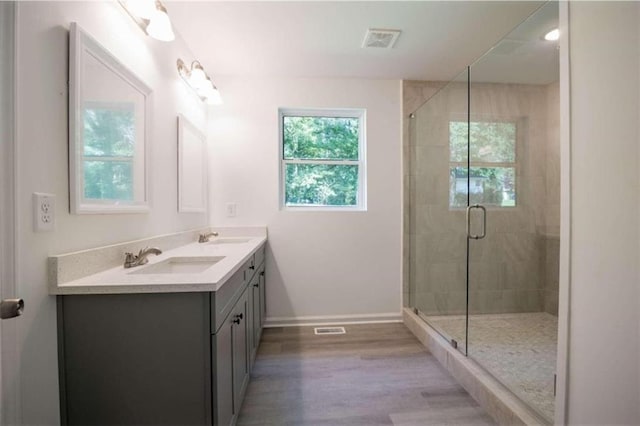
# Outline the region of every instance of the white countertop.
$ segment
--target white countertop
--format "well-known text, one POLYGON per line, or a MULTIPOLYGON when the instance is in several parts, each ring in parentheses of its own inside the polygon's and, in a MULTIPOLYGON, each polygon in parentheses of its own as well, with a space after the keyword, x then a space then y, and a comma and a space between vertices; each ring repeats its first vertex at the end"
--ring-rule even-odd
POLYGON ((81 278, 56 285, 50 289, 50 293, 58 295, 87 294, 159 293, 188 292, 202 292, 217 291, 251 256, 260 247, 266 242, 266 236, 249 236, 245 237, 239 235, 224 239, 241 238, 248 239, 248 242, 227 244, 215 244, 216 238, 212 238, 209 243, 192 243, 164 252, 158 256, 150 255, 148 264, 126 269, 122 266, 113 268, 81 278), (155 265, 173 257, 225 257, 202 272, 196 273, 139 273, 145 268, 155 265))

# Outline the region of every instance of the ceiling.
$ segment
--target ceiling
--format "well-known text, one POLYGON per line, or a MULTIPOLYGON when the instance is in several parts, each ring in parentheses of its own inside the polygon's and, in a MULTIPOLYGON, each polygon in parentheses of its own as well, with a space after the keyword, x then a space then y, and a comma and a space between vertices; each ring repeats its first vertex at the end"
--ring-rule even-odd
POLYGON ((470 75, 472 82, 520 83, 531 84, 548 84, 559 80, 559 65, 558 42, 550 42, 543 39, 544 34, 551 30, 558 27, 558 3, 554 1, 547 3, 498 43, 484 56, 471 66, 470 75))
POLYGON ((175 28, 191 49, 197 58, 214 78, 222 75, 243 76, 402 79, 447 81, 473 62, 545 2, 539 1, 466 2, 458 1, 433 2, 421 1, 360 1, 356 2, 302 1, 273 2, 217 1, 175 1, 165 3, 175 28), (393 49, 365 49, 361 46, 368 28, 387 29, 398 29, 402 31, 393 49))

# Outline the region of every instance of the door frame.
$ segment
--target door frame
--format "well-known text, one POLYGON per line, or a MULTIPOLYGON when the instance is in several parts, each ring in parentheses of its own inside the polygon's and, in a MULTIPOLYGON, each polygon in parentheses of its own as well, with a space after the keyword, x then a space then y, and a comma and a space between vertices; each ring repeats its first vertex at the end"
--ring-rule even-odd
POLYGON ((559 41, 560 79, 560 155, 561 197, 560 214, 561 218, 560 231, 559 287, 558 320, 558 340, 557 349, 555 415, 554 424, 560 425, 568 423, 569 397, 569 379, 571 303, 571 206, 571 87, 570 46, 569 32, 570 1, 559 1, 559 28, 561 36, 559 41))
MULTIPOLYGON (((3 154, 0 159, 0 298, 18 297, 18 289, 16 283, 16 240, 17 236, 16 225, 16 168, 17 163, 16 126, 17 120, 15 112, 17 99, 16 88, 17 68, 16 64, 17 42, 17 7, 15 2, 0 2, 0 53, 3 57, 0 63, 0 84, 5 83, 0 88, 0 150, 3 154)), ((2 399, 2 408, 0 418, 0 425, 8 425, 21 424, 20 393, 20 360, 18 319, 0 321, 0 395, 2 399)))

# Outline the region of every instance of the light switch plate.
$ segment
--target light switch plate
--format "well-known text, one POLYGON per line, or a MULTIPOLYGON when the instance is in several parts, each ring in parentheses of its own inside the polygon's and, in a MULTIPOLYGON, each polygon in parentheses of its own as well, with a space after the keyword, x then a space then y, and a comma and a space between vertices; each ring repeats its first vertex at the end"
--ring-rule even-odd
POLYGON ((235 217, 237 213, 237 204, 235 203, 227 203, 226 206, 226 216, 229 217, 235 217))
POLYGON ((55 194, 39 193, 33 193, 33 210, 34 232, 44 232, 53 231, 55 228, 55 194))

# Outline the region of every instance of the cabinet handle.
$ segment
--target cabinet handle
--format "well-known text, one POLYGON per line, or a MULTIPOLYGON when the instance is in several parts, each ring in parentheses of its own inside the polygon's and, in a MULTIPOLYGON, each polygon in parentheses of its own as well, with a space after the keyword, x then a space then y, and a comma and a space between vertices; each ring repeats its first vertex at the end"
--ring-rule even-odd
POLYGON ((260 276, 265 276, 265 271, 261 271, 260 274, 260 276))
POLYGON ((233 323, 238 324, 240 324, 241 320, 240 322, 240 319, 237 318, 233 320, 233 323))
POLYGON ((255 269, 255 265, 251 265, 250 267, 249 265, 249 269, 254 270, 255 269))
POLYGON ((253 283, 253 287, 257 287, 255 288, 259 287, 259 283, 255 283, 254 285, 253 283))
POLYGON ((237 319, 238 317, 241 321, 242 320, 244 316, 243 313, 241 313, 237 315, 237 319))

